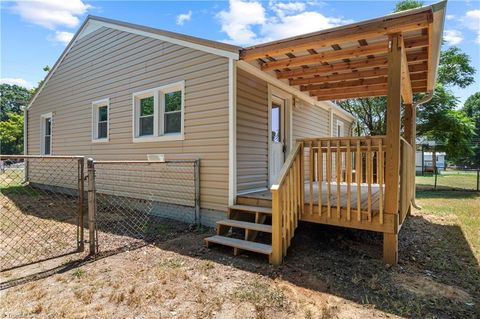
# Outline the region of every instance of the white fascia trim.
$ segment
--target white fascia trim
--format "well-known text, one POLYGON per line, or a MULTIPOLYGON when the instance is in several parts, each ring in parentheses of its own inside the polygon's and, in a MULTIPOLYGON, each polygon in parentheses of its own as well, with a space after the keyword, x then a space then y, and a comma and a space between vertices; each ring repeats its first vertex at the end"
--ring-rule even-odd
POLYGON ((224 57, 237 60, 239 59, 239 53, 235 53, 233 52, 215 48, 174 38, 150 32, 140 30, 133 28, 122 26, 115 24, 102 21, 90 20, 90 27, 95 26, 95 28, 105 27, 135 34, 156 39, 167 42, 202 51, 224 57))
POLYGON ((237 178, 236 155, 236 83, 237 79, 236 74, 236 64, 239 62, 234 59, 230 58, 228 61, 228 74, 229 78, 228 85, 228 98, 229 120, 229 181, 228 204, 233 205, 235 204, 237 188, 237 178))
POLYGON ((335 112, 336 115, 350 121, 354 121, 354 116, 342 109, 337 105, 330 101, 322 101, 329 106, 323 105, 313 98, 301 91, 279 80, 267 73, 262 71, 256 67, 245 61, 239 60, 237 66, 241 69, 277 87, 310 104, 318 106, 327 111, 331 109, 335 112))
POLYGON ((122 31, 157 39, 171 43, 176 44, 198 50, 235 60, 239 60, 239 53, 236 53, 206 46, 194 43, 173 38, 139 30, 133 28, 129 28, 113 24, 92 19, 87 19, 76 33, 50 71, 28 105, 27 110, 29 109, 43 89, 44 87, 73 46, 76 41, 87 34, 96 30, 103 26, 122 31))

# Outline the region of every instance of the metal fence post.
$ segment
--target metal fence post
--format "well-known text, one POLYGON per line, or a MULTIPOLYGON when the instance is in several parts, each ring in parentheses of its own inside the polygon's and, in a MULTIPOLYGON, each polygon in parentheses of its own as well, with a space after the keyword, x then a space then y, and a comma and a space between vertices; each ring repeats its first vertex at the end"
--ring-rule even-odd
POLYGON ((201 218, 200 213, 201 215, 200 206, 200 161, 198 158, 194 163, 195 193, 195 221, 199 226, 201 223, 201 218))
POLYGON ((79 204, 78 225, 77 230, 78 250, 83 253, 84 249, 84 158, 78 158, 78 188, 79 196, 78 194, 79 204))
POLYGON ((96 249, 95 226, 96 203, 95 198, 95 171, 94 162, 92 158, 87 159, 88 181, 88 217, 89 239, 89 254, 92 255, 96 254, 96 249))

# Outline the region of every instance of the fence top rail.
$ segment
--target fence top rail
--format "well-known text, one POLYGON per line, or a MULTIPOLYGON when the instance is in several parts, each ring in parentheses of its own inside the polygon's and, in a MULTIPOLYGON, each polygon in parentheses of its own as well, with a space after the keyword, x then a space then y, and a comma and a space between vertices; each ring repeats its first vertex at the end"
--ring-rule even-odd
POLYGON ((11 159, 46 159, 50 160, 59 159, 84 159, 84 156, 68 156, 44 155, 0 155, 0 160, 11 159))
POLYGON ((176 163, 180 164, 185 163, 195 163, 199 162, 199 158, 194 160, 167 160, 163 161, 143 160, 93 160, 94 165, 95 164, 110 164, 114 165, 129 164, 169 164, 176 163))

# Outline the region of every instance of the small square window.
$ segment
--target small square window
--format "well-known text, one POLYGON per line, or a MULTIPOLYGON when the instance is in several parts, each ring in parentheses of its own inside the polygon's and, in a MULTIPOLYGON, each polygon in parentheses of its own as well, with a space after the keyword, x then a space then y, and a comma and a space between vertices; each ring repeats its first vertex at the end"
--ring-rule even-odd
POLYGON ((133 113, 134 117, 133 122, 133 138, 134 142, 146 142, 166 140, 183 140, 184 85, 184 81, 178 83, 172 84, 149 90, 133 94, 133 113))

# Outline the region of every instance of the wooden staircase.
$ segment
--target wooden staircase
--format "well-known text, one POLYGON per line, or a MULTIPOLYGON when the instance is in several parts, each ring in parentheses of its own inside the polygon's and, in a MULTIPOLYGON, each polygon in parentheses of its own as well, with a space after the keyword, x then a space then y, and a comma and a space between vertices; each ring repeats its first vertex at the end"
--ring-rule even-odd
POLYGON ((271 238, 272 231, 271 220, 272 210, 271 201, 267 200, 261 200, 239 196, 237 199, 237 204, 229 207, 228 219, 218 221, 216 224, 217 228, 217 235, 205 238, 206 247, 210 247, 213 244, 217 244, 232 247, 234 255, 238 255, 241 251, 249 251, 266 255, 271 258, 272 251, 271 238), (263 242, 258 242, 259 233, 263 233, 260 236, 263 242), (236 238, 241 234, 242 238, 236 238))

